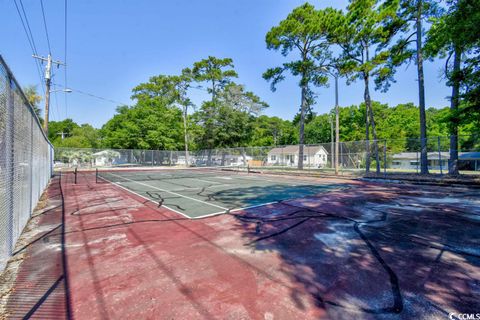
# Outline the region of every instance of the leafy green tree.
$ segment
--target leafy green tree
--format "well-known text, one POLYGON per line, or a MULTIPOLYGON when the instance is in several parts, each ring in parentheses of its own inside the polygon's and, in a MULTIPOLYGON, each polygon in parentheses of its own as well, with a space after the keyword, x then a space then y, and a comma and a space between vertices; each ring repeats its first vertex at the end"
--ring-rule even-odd
POLYGON ((268 108, 268 104, 260 99, 259 97, 252 92, 246 91, 244 85, 240 85, 233 82, 228 83, 219 94, 219 103, 221 104, 228 105, 238 111, 245 112, 249 114, 255 115, 259 115, 264 109, 268 108))
POLYGON ((151 102, 156 101, 161 104, 165 105, 178 107, 182 112, 183 121, 184 141, 185 155, 186 163, 189 164, 189 153, 188 110, 193 104, 187 95, 187 92, 190 87, 192 79, 189 70, 184 70, 180 76, 168 76, 162 75, 151 77, 148 83, 142 83, 133 89, 134 94, 133 98, 141 101, 145 101, 147 100, 151 102))
POLYGON ((38 94, 37 87, 38 86, 33 85, 29 85, 23 89, 23 91, 28 101, 33 108, 34 111, 42 125, 44 120, 43 119, 41 115, 42 111, 42 110, 39 105, 42 100, 42 97, 38 94))
POLYGON ((201 84, 206 82, 207 86, 207 90, 211 95, 211 101, 215 102, 219 90, 223 89, 230 83, 232 78, 237 78, 238 76, 234 69, 233 60, 230 58, 217 58, 210 55, 208 58, 195 62, 192 69, 184 69, 184 74, 190 74, 195 81, 201 84))
POLYGON ((298 144, 298 133, 294 125, 290 121, 284 120, 278 117, 271 117, 264 115, 262 115, 254 119, 251 137, 250 146, 270 146, 294 144, 298 144))
POLYGON ((63 148, 95 148, 100 147, 100 137, 99 130, 88 124, 79 125, 71 119, 67 119, 60 121, 51 121, 49 125, 49 139, 56 148, 62 147, 63 148))
MULTIPOLYGON (((317 115, 313 110, 312 106, 307 104, 307 107, 304 116, 304 124, 305 126, 311 122, 317 115)), ((294 116, 292 120, 292 124, 297 127, 299 127, 301 119, 301 112, 297 112, 294 116)))
POLYGON ((301 89, 301 96, 299 130, 299 155, 298 168, 303 169, 303 145, 305 142, 304 132, 305 126, 305 117, 308 106, 312 104, 310 99, 312 96, 311 86, 319 86, 324 85, 328 82, 325 72, 322 68, 326 63, 330 57, 329 44, 327 38, 331 16, 335 13, 333 9, 320 12, 316 10, 312 5, 307 3, 296 8, 288 15, 286 19, 280 22, 278 26, 273 27, 266 35, 267 49, 280 50, 283 56, 291 55, 299 58, 283 64, 282 66, 269 69, 263 74, 264 79, 270 81, 272 91, 276 91, 276 85, 285 78, 284 72, 289 71, 292 75, 300 77, 299 85, 301 89))
POLYGON ((228 105, 221 105, 216 120, 215 130, 214 133, 215 139, 214 143, 216 147, 240 147, 248 144, 251 132, 253 116, 244 111, 238 110, 228 105))
POLYGON ((222 90, 218 91, 216 101, 205 101, 199 111, 193 115, 197 125, 201 127, 200 134, 197 135, 197 141, 200 146, 208 149, 220 147, 232 147, 245 146, 250 142, 252 127, 255 115, 268 106, 268 105, 257 96, 251 92, 245 91, 243 86, 232 83, 228 83, 222 90))
POLYGON ((68 137, 72 135, 74 129, 79 128, 79 125, 69 118, 66 119, 61 121, 50 121, 49 124, 48 136, 49 140, 53 142, 57 140, 58 138, 62 138, 68 137))
POLYGON ((366 171, 369 172, 370 168, 370 145, 369 140, 370 138, 369 129, 371 125, 375 148, 376 166, 376 172, 380 173, 380 164, 378 150, 376 127, 369 86, 371 77, 381 77, 385 74, 390 72, 387 66, 389 51, 381 49, 391 40, 394 34, 390 32, 384 27, 385 23, 395 15, 396 9, 395 4, 383 5, 377 0, 351 0, 349 4, 347 13, 340 18, 336 19, 334 25, 331 29, 329 39, 341 47, 342 51, 340 61, 342 73, 346 74, 348 83, 361 79, 364 83, 364 100, 366 108, 365 126, 367 154, 366 171))
MULTIPOLYGON (((208 149, 214 148, 217 140, 215 136, 215 119, 219 114, 218 93, 226 87, 230 83, 232 78, 239 77, 234 69, 233 60, 229 58, 222 59, 211 56, 195 63, 192 69, 187 68, 183 70, 183 73, 188 75, 201 86, 205 83, 207 92, 211 95, 211 101, 205 102, 201 105, 201 109, 197 115, 196 120, 203 125, 202 136, 197 139, 202 147, 208 149)), ((208 155, 208 163, 211 164, 211 152, 208 155)))
POLYGON ((332 118, 332 114, 323 114, 314 117, 310 122, 306 124, 305 129, 305 140, 307 144, 315 144, 320 142, 324 143, 331 142, 332 124, 331 125, 332 118))
POLYGON ((177 108, 169 107, 161 102, 157 99, 140 99, 134 107, 122 106, 117 109, 117 114, 104 125, 101 130, 103 139, 103 146, 110 148, 144 149, 161 150, 177 150, 184 147, 182 140, 182 112, 177 108))
POLYGON ((72 130, 71 135, 64 137, 63 139, 59 136, 53 141, 54 147, 77 148, 96 148, 100 146, 100 136, 98 130, 88 124, 82 124, 81 126, 77 127, 72 130))
POLYGON ((445 74, 452 89, 450 108, 451 112, 450 117, 450 149, 449 174, 454 175, 458 175, 458 127, 461 117, 461 110, 459 108, 461 104, 462 85, 465 91, 465 96, 474 104, 468 103, 463 104, 467 110, 476 109, 480 108, 475 102, 475 92, 479 93, 479 82, 474 80, 480 80, 480 70, 477 63, 480 59, 480 36, 478 30, 480 23, 480 3, 475 0, 450 0, 446 2, 449 6, 445 14, 434 20, 428 34, 427 46, 426 51, 431 56, 440 55, 447 58, 447 62, 445 70, 445 74), (462 62, 466 62, 464 57, 468 57, 468 65, 462 67, 462 62), (453 57, 453 63, 450 62, 453 57))

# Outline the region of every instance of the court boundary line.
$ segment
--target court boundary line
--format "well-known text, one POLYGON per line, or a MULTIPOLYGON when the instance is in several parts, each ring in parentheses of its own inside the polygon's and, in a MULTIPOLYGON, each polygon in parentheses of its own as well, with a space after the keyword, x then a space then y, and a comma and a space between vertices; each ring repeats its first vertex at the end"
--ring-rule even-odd
MULTIPOLYGON (((192 217, 188 215, 170 207, 163 204, 160 206, 177 213, 190 220, 194 220, 199 219, 211 217, 223 214, 226 214, 230 212, 236 212, 240 211, 268 205, 273 204, 281 202, 279 201, 275 201, 271 202, 267 202, 251 206, 228 209, 228 208, 224 211, 220 211, 199 216, 195 217, 192 217)), ((124 190, 135 195, 155 204, 158 204, 152 199, 142 195, 115 182, 109 181, 101 177, 99 178, 124 190)), ((281 200, 282 202, 286 200, 281 200)))
MULTIPOLYGON (((147 200, 148 201, 158 205, 154 200, 140 194, 123 186, 111 181, 109 181, 101 177, 98 177, 108 183, 112 184, 128 192, 147 200)), ((193 219, 191 217, 181 212, 162 204, 161 208, 162 207, 163 207, 174 212, 179 214, 189 219, 193 219)))
POLYGON ((224 210, 228 210, 229 209, 221 206, 210 203, 197 199, 178 193, 170 191, 157 187, 147 184, 137 181, 126 178, 116 174, 110 173, 111 174, 118 177, 128 181, 131 182, 135 183, 161 191, 175 195, 187 199, 205 204, 211 206, 219 208, 224 210))
MULTIPOLYGON (((119 176, 120 178, 136 183, 146 186, 154 188, 165 192, 178 195, 185 198, 190 199, 213 206, 218 207, 225 210, 223 211, 218 211, 213 213, 209 213, 204 215, 193 217, 181 212, 166 205, 163 204, 160 206, 177 213, 186 218, 190 220, 202 219, 228 213, 241 211, 264 206, 274 204, 280 203, 284 201, 291 201, 310 197, 311 195, 307 195, 303 197, 289 198, 273 201, 245 207, 232 208, 232 209, 222 207, 207 203, 203 201, 178 194, 156 187, 126 178, 119 176)), ((155 200, 142 195, 115 182, 109 181, 101 177, 101 179, 118 187, 126 191, 134 194, 153 203, 158 204, 155 200)))

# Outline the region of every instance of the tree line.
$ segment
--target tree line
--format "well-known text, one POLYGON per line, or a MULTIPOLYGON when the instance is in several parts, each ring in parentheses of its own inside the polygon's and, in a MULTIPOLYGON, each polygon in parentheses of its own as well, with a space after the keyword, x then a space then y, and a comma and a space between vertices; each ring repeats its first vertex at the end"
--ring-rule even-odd
POLYGON ((384 0, 351 0, 345 10, 329 8, 319 10, 307 3, 295 9, 266 34, 266 49, 278 51, 286 58, 283 64, 266 70, 263 75, 273 91, 288 74, 298 78, 300 104, 298 113, 292 121, 261 115, 268 105, 254 93, 247 90, 246 86, 235 82, 238 76, 231 58, 207 57, 182 70, 179 75, 156 75, 132 89, 134 106, 119 106, 114 116, 98 131, 87 125, 78 126, 70 120, 51 124, 50 137, 56 146, 66 146, 185 150, 227 147, 262 145, 300 144, 299 167, 302 167, 303 144, 331 141, 330 120, 333 113, 318 115, 311 112, 316 99, 313 88, 328 85, 330 74, 347 80, 347 85, 360 80, 364 88, 363 101, 360 105, 340 108, 340 137, 342 141, 365 140, 368 155, 365 169, 369 172, 371 157, 378 173, 380 169, 378 140, 395 138, 398 142, 392 148, 399 150, 420 150, 421 173, 428 173, 427 157, 428 137, 450 135, 450 153, 449 174, 458 174, 458 134, 476 134, 480 124, 480 74, 479 70, 480 40, 478 29, 480 22, 480 2, 476 0, 384 0), (371 88, 385 92, 395 83, 395 74, 399 67, 413 62, 417 72, 417 79, 412 79, 412 85, 417 81, 418 107, 410 103, 390 107, 382 103, 373 101, 371 88), (423 61, 437 57, 445 58, 444 78, 452 91, 449 108, 426 109, 423 61), (199 106, 194 106, 189 97, 192 90, 205 90, 210 97, 199 106), (63 140, 57 132, 64 132, 63 140))

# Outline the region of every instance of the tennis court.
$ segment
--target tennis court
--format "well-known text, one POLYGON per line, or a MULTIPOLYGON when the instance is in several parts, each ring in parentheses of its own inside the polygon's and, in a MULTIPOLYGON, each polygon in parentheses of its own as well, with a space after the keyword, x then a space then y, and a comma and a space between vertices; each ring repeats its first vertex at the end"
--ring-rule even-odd
POLYGON ((322 183, 318 180, 261 174, 248 170, 237 170, 217 168, 196 168, 194 169, 174 169, 140 170, 131 169, 121 170, 97 171, 97 183, 111 183, 128 190, 142 197, 189 218, 199 218, 237 211, 273 203, 285 200, 311 196, 345 187, 346 186, 333 183, 322 183))
POLYGON ((442 319, 453 313, 474 313, 478 311, 480 266, 479 242, 480 192, 477 186, 449 186, 372 181, 334 177, 311 177, 308 173, 301 175, 203 168, 188 169, 119 168, 97 171, 63 172, 54 178, 32 220, 37 232, 20 241, 14 256, 25 261, 18 267, 18 275, 7 297, 5 311, 12 319, 34 314, 37 318, 110 319, 375 319, 442 319))

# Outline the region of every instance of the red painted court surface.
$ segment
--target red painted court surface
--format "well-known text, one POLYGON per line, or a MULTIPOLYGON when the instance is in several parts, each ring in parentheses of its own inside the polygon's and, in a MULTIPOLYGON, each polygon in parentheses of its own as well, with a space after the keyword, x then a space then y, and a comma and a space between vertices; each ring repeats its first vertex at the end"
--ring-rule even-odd
MULTIPOLYGON (((447 319, 450 313, 480 313, 480 190, 475 188, 379 183, 328 178, 304 179, 303 184, 325 186, 303 198, 298 196, 274 203, 198 219, 190 219, 112 183, 95 183, 94 173, 79 173, 77 184, 73 184, 73 176, 69 174, 53 181, 48 192, 51 199, 59 201, 63 192, 63 203, 39 217, 38 226, 52 225, 52 231, 48 229, 28 248, 24 268, 31 268, 36 264, 52 264, 52 268, 43 268, 28 280, 35 282, 36 292, 30 300, 20 299, 31 288, 20 280, 7 305, 12 316, 22 317, 22 312, 29 312, 34 317, 70 317, 74 319, 447 319), (54 240, 60 244, 48 249, 54 240), (55 216, 60 225, 51 224, 55 216), (65 223, 61 225, 62 209, 65 223)), ((275 190, 269 183, 264 189, 275 190)))

